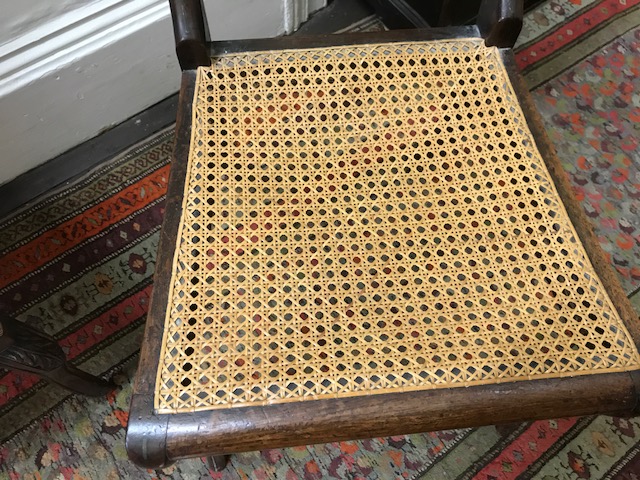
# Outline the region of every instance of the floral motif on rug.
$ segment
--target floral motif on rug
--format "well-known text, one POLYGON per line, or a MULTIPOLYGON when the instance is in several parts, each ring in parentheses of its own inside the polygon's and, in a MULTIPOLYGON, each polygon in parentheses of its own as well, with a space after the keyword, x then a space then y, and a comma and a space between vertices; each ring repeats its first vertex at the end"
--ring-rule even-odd
POLYGON ((627 291, 632 291, 640 285, 640 28, 625 34, 607 46, 534 91, 533 98, 546 123, 548 135, 557 150, 577 196, 590 220, 594 223, 601 245, 617 270, 627 291))

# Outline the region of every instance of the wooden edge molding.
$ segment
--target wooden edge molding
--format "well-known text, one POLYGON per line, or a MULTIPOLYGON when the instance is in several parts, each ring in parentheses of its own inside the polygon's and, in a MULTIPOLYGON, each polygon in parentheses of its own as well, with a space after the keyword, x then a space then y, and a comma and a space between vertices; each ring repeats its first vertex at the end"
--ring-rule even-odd
POLYGON ((575 228, 581 242, 596 272, 621 318, 634 341, 635 346, 640 350, 640 321, 620 283, 617 274, 611 266, 599 244, 591 223, 587 218, 581 206, 576 199, 564 169, 548 137, 542 120, 529 93, 524 80, 518 72, 513 51, 504 49, 500 52, 514 89, 520 99, 520 103, 541 155, 553 180, 559 195, 575 228))
POLYGON ((154 287, 149 308, 134 390, 134 394, 153 394, 154 390, 163 334, 171 271, 182 206, 182 200, 190 141, 193 93, 195 89, 196 70, 183 71, 178 107, 175 142, 171 165, 167 197, 154 278, 154 287))
POLYGON ((618 373, 508 383, 484 386, 377 395, 328 400, 278 404, 261 407, 236 408, 170 415, 166 440, 167 457, 171 460, 213 454, 217 455, 273 448, 395 435, 532 420, 605 413, 625 416, 637 406, 637 392, 630 373, 618 373))

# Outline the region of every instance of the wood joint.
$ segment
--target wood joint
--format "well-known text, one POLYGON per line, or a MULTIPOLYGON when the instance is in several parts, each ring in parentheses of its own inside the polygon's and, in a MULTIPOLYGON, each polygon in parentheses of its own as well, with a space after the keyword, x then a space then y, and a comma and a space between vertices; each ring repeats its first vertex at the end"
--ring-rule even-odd
POLYGON ((131 461, 142 467, 150 469, 158 469, 166 467, 172 463, 166 456, 166 440, 169 415, 154 414, 152 395, 134 395, 131 401, 130 414, 135 420, 130 418, 126 438, 126 450, 131 461))

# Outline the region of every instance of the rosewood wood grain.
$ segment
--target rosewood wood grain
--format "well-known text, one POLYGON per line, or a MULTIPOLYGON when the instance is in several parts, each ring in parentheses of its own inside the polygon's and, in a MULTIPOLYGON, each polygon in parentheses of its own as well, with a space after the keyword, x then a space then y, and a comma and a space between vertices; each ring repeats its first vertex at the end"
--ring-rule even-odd
POLYGON ((160 468, 178 459, 337 441, 447 429, 601 413, 625 416, 638 406, 637 385, 629 373, 621 373, 548 380, 513 382, 500 385, 450 389, 282 404, 262 407, 237 408, 170 415, 154 415, 151 404, 152 396, 137 397, 132 401, 127 447, 131 460, 147 468, 160 468), (141 409, 148 413, 140 415, 141 409))
POLYGON ((548 380, 512 382, 499 385, 449 389, 281 404, 262 407, 234 408, 170 416, 166 436, 167 458, 174 460, 187 457, 229 453, 356 439, 549 418, 600 413, 621 414, 635 408, 637 401, 633 381, 628 373, 621 373, 548 380))
POLYGON ((173 153, 163 222, 154 277, 154 288, 149 309, 134 390, 136 394, 153 394, 156 378, 165 319, 165 309, 168 302, 169 286, 172 271, 173 253, 175 248, 182 208, 182 203, 191 133, 192 104, 195 87, 196 71, 190 70, 182 73, 182 77, 176 125, 176 136, 173 153))
MULTIPOLYGON (((155 469, 163 468, 173 463, 167 459, 166 443, 169 415, 155 414, 153 407, 153 395, 146 394, 140 395, 135 393, 135 389, 131 400, 129 418, 125 443, 129 459, 141 467, 155 469)), ((141 361, 138 372, 142 367, 141 361)))
POLYGON ((126 439, 126 446, 129 457, 135 463, 146 468, 160 468, 169 464, 166 454, 166 437, 169 415, 159 415, 155 413, 153 405, 153 395, 163 335, 165 306, 167 306, 172 264, 182 206, 182 198, 186 176, 187 162, 190 143, 190 132, 191 116, 196 74, 195 70, 183 71, 177 112, 176 137, 174 145, 165 210, 154 277, 154 287, 148 314, 131 404, 126 439))

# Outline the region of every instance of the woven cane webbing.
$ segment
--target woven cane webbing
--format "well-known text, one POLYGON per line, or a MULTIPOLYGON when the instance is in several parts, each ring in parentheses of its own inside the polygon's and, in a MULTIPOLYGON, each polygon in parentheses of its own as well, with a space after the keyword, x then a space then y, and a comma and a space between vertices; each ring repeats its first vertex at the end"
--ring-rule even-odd
POLYGON ((541 158, 496 49, 485 47, 480 39, 403 44, 386 44, 224 55, 198 71, 187 182, 156 388, 156 410, 167 413, 589 374, 638 368, 638 352, 587 258, 541 158))

